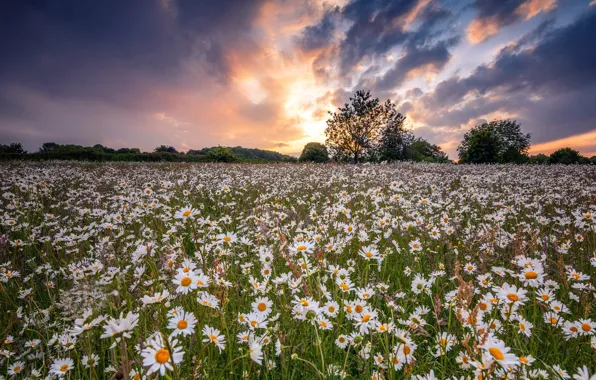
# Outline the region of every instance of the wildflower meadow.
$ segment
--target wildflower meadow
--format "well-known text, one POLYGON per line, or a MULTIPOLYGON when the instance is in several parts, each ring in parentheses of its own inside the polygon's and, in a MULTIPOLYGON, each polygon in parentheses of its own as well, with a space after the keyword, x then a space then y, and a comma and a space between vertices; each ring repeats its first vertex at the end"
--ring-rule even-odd
POLYGON ((5 162, 0 169, 0 379, 49 378, 86 379, 335 379, 596 379, 596 166, 392 164, 388 165, 238 164, 5 162))

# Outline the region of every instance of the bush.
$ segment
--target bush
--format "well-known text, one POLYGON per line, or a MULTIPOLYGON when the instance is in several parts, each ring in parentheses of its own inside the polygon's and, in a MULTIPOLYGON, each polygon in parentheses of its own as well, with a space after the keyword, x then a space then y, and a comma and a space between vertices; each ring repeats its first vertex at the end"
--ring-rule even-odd
POLYGON ((302 153, 299 159, 300 162, 309 162, 324 163, 329 162, 329 155, 327 149, 323 144, 315 142, 310 142, 304 146, 302 153))

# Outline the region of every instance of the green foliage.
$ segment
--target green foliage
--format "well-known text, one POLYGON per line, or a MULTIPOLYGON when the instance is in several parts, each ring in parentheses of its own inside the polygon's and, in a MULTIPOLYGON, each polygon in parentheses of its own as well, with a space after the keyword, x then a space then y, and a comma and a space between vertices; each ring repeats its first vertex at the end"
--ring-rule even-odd
POLYGON ((420 138, 416 139, 410 131, 406 130, 404 124, 406 117, 397 111, 395 104, 388 100, 384 103, 380 103, 378 98, 373 99, 368 91, 357 91, 347 104, 336 112, 331 114, 331 118, 327 121, 326 136, 326 144, 334 160, 339 162, 384 161, 390 161, 407 160, 433 162, 450 162, 446 154, 436 145, 431 144, 420 138))
POLYGON ((530 134, 523 134, 521 130, 521 125, 514 120, 505 119, 507 120, 495 120, 489 123, 484 123, 476 126, 466 133, 463 140, 458 147, 459 158, 462 163, 523 163, 528 161, 527 152, 530 146, 530 134))
POLYGON ((531 156, 530 157, 528 162, 530 163, 537 164, 548 164, 549 162, 549 156, 548 156, 544 154, 537 154, 539 155, 531 156))
POLYGON ((0 154, 23 154, 27 153, 23 148, 21 143, 11 143, 7 145, 4 145, 0 144, 0 154))
POLYGON ((581 163, 583 157, 579 153, 579 152, 568 147, 564 147, 552 153, 549 158, 549 162, 555 164, 574 164, 581 163))
POLYGON ((325 163, 329 161, 329 155, 327 149, 323 144, 315 142, 311 142, 306 144, 299 159, 300 162, 308 162, 325 163))
POLYGON ((215 147, 209 151, 208 155, 211 161, 216 162, 235 162, 239 160, 237 156, 233 153, 231 149, 226 147, 215 147))
POLYGON ((38 152, 27 154, 22 148, 21 144, 0 145, 0 160, 74 160, 100 162, 108 161, 125 162, 247 162, 296 162, 296 158, 275 152, 257 149, 219 147, 207 148, 200 150, 190 150, 187 154, 179 153, 172 147, 163 145, 156 148, 154 152, 142 152, 137 148, 127 148, 113 149, 99 144, 89 147, 70 144, 61 145, 53 142, 47 142, 42 145, 38 152))
POLYGON ((430 143, 424 139, 420 138, 415 138, 410 144, 406 146, 404 158, 411 161, 424 162, 447 163, 451 162, 446 153, 443 152, 439 146, 430 143))
POLYGON ((385 111, 387 115, 387 119, 385 125, 382 130, 378 151, 378 157, 380 161, 393 161, 406 159, 407 150, 408 146, 412 144, 414 138, 412 133, 405 129, 404 124, 406 117, 397 111, 393 103, 387 102, 385 105, 385 111))
POLYGON ((175 147, 171 146, 164 145, 160 145, 154 149, 154 152, 158 152, 173 153, 178 153, 178 152, 175 147))
MULTIPOLYGON (((230 150, 237 158, 240 162, 296 162, 296 158, 291 156, 285 155, 277 152, 259 149, 247 148, 238 146, 234 147, 222 147, 230 150)), ((204 157, 208 160, 210 151, 221 147, 211 147, 209 148, 204 148, 200 150, 189 150, 186 155, 195 156, 200 156, 204 157)))

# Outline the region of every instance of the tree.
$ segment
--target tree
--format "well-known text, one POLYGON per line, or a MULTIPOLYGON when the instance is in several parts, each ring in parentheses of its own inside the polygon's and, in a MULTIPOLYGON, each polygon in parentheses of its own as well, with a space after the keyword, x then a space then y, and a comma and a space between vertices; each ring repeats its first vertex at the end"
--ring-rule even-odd
POLYGON ((540 153, 542 154, 540 154, 533 156, 530 157, 530 163, 543 164, 548 164, 549 160, 549 158, 547 155, 540 153))
POLYGON ((446 163, 450 162, 450 160, 446 153, 442 151, 438 145, 432 144, 426 140, 420 137, 414 139, 406 148, 404 158, 410 160, 414 161, 418 161, 442 163, 446 163))
POLYGON ((378 150, 378 159, 381 161, 392 161, 405 159, 407 147, 412 144, 414 138, 412 134, 404 128, 404 122, 407 117, 396 111, 395 104, 388 101, 385 105, 386 122, 381 131, 381 135, 378 150))
POLYGON ((155 152, 159 152, 174 153, 178 153, 178 152, 175 147, 171 146, 163 145, 159 145, 161 146, 156 147, 154 151, 155 152))
POLYGON ((238 157, 234 154, 230 148, 218 146, 211 149, 207 155, 211 161, 218 162, 233 162, 238 161, 238 157))
POLYGON ((139 154, 141 153, 139 148, 121 148, 116 151, 117 154, 139 154))
POLYGON ((505 119, 507 120, 495 120, 489 123, 483 123, 474 127, 464 135, 464 139, 457 148, 460 161, 466 163, 504 163, 509 162, 522 163, 527 161, 528 157, 527 153, 530 146, 530 134, 523 134, 521 130, 521 125, 514 120, 505 119))
POLYGON ((323 144, 315 142, 310 142, 305 145, 299 159, 300 162, 309 162, 324 163, 329 161, 329 155, 327 149, 323 144))
POLYGON ((45 144, 44 142, 40 148, 40 152, 52 152, 58 150, 58 149, 60 146, 60 145, 54 142, 46 142, 45 144))
POLYGON ((564 147, 554 152, 550 155, 549 162, 555 164, 569 164, 580 163, 582 157, 579 152, 568 147, 564 147))
POLYGON ((23 148, 21 143, 11 143, 7 145, 4 145, 0 144, 0 153, 15 154, 23 154, 27 153, 23 148))
POLYGON ((372 98, 369 91, 358 91, 350 99, 350 103, 346 103, 343 108, 340 107, 337 112, 330 113, 331 117, 327 122, 327 127, 325 131, 326 137, 326 144, 335 160, 340 161, 351 161, 358 163, 371 154, 376 146, 381 128, 384 122, 385 117, 384 107, 379 102, 378 98, 372 98))

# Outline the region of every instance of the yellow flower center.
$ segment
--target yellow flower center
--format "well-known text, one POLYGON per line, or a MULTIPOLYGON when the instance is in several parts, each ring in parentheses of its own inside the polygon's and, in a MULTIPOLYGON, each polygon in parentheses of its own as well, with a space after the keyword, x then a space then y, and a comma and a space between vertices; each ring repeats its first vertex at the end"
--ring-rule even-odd
POLYGON ((510 294, 508 294, 507 297, 510 301, 515 302, 519 300, 519 298, 516 294, 512 293, 510 294))
POLYGON ((361 320, 362 323, 365 323, 369 321, 371 317, 369 314, 367 314, 363 316, 361 320))
POLYGON ((63 364, 60 368, 60 370, 59 368, 60 372, 66 372, 68 370, 68 366, 67 364, 63 364))
POLYGON ((588 332, 591 331, 592 328, 590 324, 586 323, 583 323, 581 327, 584 332, 588 332))
POLYGON ((497 348, 492 347, 490 348, 489 349, 489 353, 497 360, 504 360, 504 354, 497 348))
POLYGON ((298 251, 302 251, 306 250, 307 247, 305 245, 301 245, 296 248, 298 251))
POLYGON ((189 277, 184 277, 181 281, 181 285, 186 287, 187 286, 188 286, 192 283, 192 279, 189 277))
POLYGON ((180 320, 177 325, 178 329, 186 329, 188 326, 188 322, 184 320, 180 320))
POLYGON ((188 217, 192 212, 191 210, 187 210, 182 214, 184 217, 188 217))
POLYGON ((539 275, 535 272, 533 271, 529 271, 525 273, 525 278, 529 280, 536 279, 538 276, 539 275))
POLYGON ((257 308, 258 308, 259 311, 263 312, 267 309, 267 305, 264 303, 259 303, 257 308))
POLYGON ((227 236, 226 236, 222 239, 226 242, 230 242, 231 241, 231 237, 227 236))
POLYGON ((168 350, 163 348, 156 351, 155 355, 155 359, 159 364, 163 364, 169 361, 170 355, 168 350))

